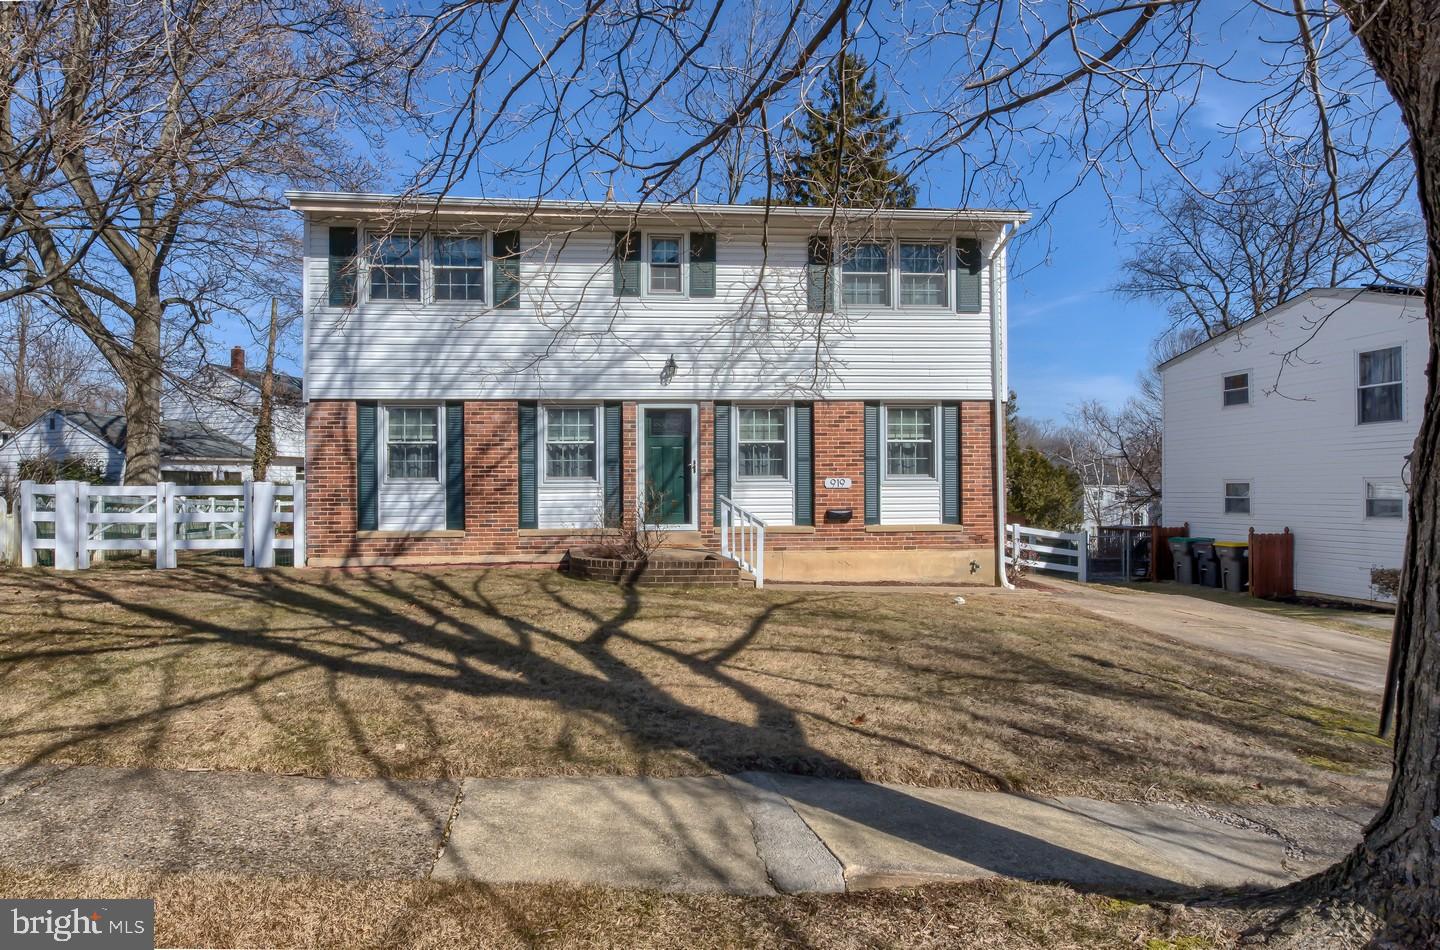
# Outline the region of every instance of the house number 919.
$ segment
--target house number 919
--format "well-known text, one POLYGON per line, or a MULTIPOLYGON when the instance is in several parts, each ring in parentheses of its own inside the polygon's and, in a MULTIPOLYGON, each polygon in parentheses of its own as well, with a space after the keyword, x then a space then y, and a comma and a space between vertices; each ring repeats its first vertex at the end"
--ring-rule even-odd
POLYGON ((824 486, 828 489, 848 489, 852 487, 852 480, 847 477, 827 477, 824 481, 824 486))

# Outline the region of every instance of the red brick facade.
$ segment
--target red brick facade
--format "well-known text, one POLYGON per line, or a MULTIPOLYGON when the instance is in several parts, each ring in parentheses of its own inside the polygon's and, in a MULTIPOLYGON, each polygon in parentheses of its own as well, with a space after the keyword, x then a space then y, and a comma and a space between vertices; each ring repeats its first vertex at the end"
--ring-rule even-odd
MULTIPOLYGON (((513 401, 472 401, 464 403, 465 530, 410 533, 356 531, 356 406, 354 402, 316 401, 309 404, 307 420, 307 543, 309 560, 316 565, 422 562, 553 564, 569 547, 586 544, 585 532, 519 529, 518 404, 513 401)), ((815 527, 783 527, 767 532, 767 549, 774 551, 983 550, 994 545, 992 409, 990 401, 961 402, 961 525, 868 526, 864 524, 864 404, 859 402, 818 401, 813 404, 815 527), (848 523, 827 522, 826 510, 849 508, 854 514, 848 523), (850 477, 851 489, 828 489, 823 485, 827 477, 850 477)), ((699 541, 712 550, 720 546, 714 521, 713 452, 714 403, 699 403, 699 541)), ((637 403, 623 404, 623 468, 627 497, 632 497, 637 471, 637 403)), ((626 504, 626 522, 634 519, 633 505, 626 504)))

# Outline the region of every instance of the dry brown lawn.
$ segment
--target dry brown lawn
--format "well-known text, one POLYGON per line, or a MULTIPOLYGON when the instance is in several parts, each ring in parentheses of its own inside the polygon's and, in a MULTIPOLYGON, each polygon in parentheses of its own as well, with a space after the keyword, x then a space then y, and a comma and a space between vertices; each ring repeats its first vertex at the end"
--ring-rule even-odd
POLYGON ((942 594, 835 590, 625 591, 542 572, 468 570, 262 573, 226 567, 172 571, 8 572, 0 582, 0 763, 48 762, 413 778, 609 774, 682 775, 755 769, 924 784, 1114 798, 1374 802, 1388 763, 1388 748, 1374 737, 1374 699, 1336 685, 1187 647, 1081 613, 1043 592, 975 592, 962 607, 942 594))
POLYGON ((1075 892, 1061 887, 994 881, 834 896, 762 898, 665 894, 554 886, 505 886, 409 881, 338 881, 331 879, 145 874, 130 872, 0 872, 0 894, 40 898, 96 896, 155 898, 158 947, 302 947, 479 948, 527 946, 684 948, 883 947, 1077 950, 1081 948, 1192 950, 1234 946, 1236 914, 1129 902, 1075 892))

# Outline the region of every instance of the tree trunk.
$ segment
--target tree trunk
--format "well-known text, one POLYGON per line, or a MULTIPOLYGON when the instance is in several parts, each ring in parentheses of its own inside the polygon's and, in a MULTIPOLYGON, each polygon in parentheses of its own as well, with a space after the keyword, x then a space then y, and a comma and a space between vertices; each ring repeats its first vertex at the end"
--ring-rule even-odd
POLYGON ((163 381, 160 317, 157 312, 152 318, 136 319, 135 339, 125 361, 115 367, 125 387, 126 453, 124 483, 138 485, 154 485, 160 480, 161 452, 161 393, 163 381))
POLYGON ((1440 946, 1440 395, 1436 379, 1440 366, 1440 181, 1440 86, 1440 4, 1433 0, 1392 0, 1384 4, 1348 2, 1343 6, 1375 68, 1394 96, 1410 133, 1429 254, 1425 302, 1429 326, 1428 366, 1423 418, 1410 463, 1410 514, 1384 709, 1386 721, 1394 724, 1394 769, 1386 800, 1355 852, 1320 879, 1331 890, 1368 906, 1384 921, 1379 943, 1401 947, 1440 946))
POLYGON ((268 468, 274 456, 273 415, 274 362, 276 353, 278 326, 278 301, 272 297, 265 364, 260 389, 260 399, 255 431, 252 477, 257 481, 267 480, 268 468))

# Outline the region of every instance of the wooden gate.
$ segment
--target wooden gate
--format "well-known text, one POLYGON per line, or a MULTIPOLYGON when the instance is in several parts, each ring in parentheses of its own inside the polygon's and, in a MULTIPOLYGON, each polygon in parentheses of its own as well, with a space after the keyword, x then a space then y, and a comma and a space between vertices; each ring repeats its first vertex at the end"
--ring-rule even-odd
POLYGON ((1282 533, 1257 533, 1251 528, 1249 534, 1249 556, 1250 594, 1255 597, 1270 598, 1294 596, 1294 536, 1286 526, 1282 533))
POLYGON ((1149 579, 1153 581, 1169 581, 1175 577, 1173 557, 1169 548, 1168 539, 1174 537, 1185 537, 1189 535, 1189 525, 1187 521, 1182 527, 1151 526, 1151 551, 1149 579))

